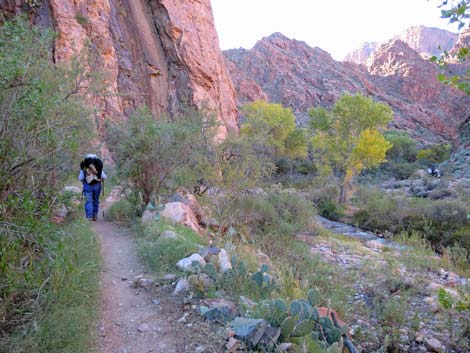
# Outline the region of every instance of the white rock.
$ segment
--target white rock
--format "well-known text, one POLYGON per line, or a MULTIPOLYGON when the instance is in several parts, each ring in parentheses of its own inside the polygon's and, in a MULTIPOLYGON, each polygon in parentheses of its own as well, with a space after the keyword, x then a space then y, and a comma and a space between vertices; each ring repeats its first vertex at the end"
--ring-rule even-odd
POLYGON ((443 285, 438 283, 432 282, 427 286, 425 290, 427 294, 431 295, 437 292, 442 288, 444 288, 444 286, 443 285))
POLYGON ((186 258, 184 258, 178 261, 176 265, 179 269, 181 269, 185 271, 194 272, 194 267, 193 269, 192 263, 195 261, 199 263, 200 263, 201 267, 204 267, 206 264, 206 262, 202 256, 196 253, 186 258))
POLYGON ((370 240, 365 243, 366 246, 372 249, 376 249, 381 250, 386 246, 383 243, 377 240, 370 240))
POLYGON ((169 230, 165 230, 160 234, 160 238, 165 239, 171 239, 175 240, 179 238, 178 234, 176 232, 169 230))
POLYGON ((225 249, 221 249, 218 255, 218 258, 221 272, 224 273, 232 269, 232 266, 225 249))
POLYGON ((71 186, 66 186, 64 187, 64 191, 73 193, 77 194, 81 194, 82 192, 82 188, 77 186, 73 186, 73 185, 71 186))
POLYGON ((189 281, 185 278, 181 278, 177 283, 173 294, 177 294, 187 292, 190 290, 190 285, 189 281))
POLYGON ((197 219, 191 208, 187 205, 181 202, 173 202, 165 204, 164 209, 160 212, 161 216, 166 218, 175 223, 182 224, 192 229, 199 234, 203 233, 202 232, 202 228, 200 227, 197 219))
POLYGON ((425 338, 425 343, 428 348, 429 349, 433 352, 441 352, 443 351, 443 347, 440 341, 434 338, 425 338))
POLYGON ((157 211, 151 210, 145 210, 143 214, 141 219, 141 223, 142 225, 146 225, 152 223, 155 219, 155 217, 157 213, 157 211))

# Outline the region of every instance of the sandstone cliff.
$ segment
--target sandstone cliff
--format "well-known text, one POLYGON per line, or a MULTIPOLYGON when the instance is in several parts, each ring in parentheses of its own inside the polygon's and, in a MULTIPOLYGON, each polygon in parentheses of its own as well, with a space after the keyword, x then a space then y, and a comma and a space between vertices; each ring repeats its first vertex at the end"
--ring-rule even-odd
POLYGON ((196 106, 204 104, 215 113, 221 125, 218 137, 224 137, 228 130, 237 130, 237 115, 234 88, 226 69, 219 47, 218 37, 215 29, 210 0, 99 0, 0 0, 0 20, 26 11, 34 23, 53 28, 58 34, 53 50, 54 59, 59 62, 69 60, 87 44, 98 57, 97 65, 88 69, 103 71, 106 78, 107 96, 93 98, 92 102, 97 109, 97 119, 100 130, 104 119, 122 119, 129 115, 137 108, 145 104, 158 116, 164 114, 174 115, 181 111, 185 105, 196 106))
POLYGON ((307 110, 314 106, 331 106, 343 92, 353 93, 358 92, 372 96, 377 100, 386 102, 392 107, 395 117, 391 127, 405 130, 424 143, 454 141, 458 136, 458 126, 464 118, 464 110, 469 100, 460 92, 439 83, 436 78, 437 72, 435 66, 424 59, 406 43, 397 39, 377 47, 369 60, 368 66, 336 61, 326 52, 318 48, 311 48, 306 43, 288 38, 278 32, 261 40, 250 50, 241 49, 225 51, 224 54, 230 63, 229 70, 237 88, 239 104, 258 98, 263 99, 267 95, 270 101, 280 103, 293 109, 300 123, 304 123, 307 110))
MULTIPOLYGON (((426 26, 413 26, 391 40, 399 39, 406 43, 424 58, 428 58, 434 55, 438 56, 445 50, 450 50, 458 39, 458 34, 450 32, 446 30, 436 28, 424 27, 426 26)), ((373 52, 381 43, 364 43, 362 47, 353 51, 345 56, 345 61, 350 61, 359 64, 365 64, 367 60, 373 52)))

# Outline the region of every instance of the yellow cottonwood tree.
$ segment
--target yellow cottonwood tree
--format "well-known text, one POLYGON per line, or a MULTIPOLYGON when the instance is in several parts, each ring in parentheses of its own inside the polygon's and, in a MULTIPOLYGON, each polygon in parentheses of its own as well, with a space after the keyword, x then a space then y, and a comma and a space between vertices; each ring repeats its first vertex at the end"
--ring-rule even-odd
POLYGON ((385 139, 379 130, 384 130, 393 117, 393 112, 387 104, 375 102, 371 99, 360 94, 353 95, 342 95, 330 111, 323 108, 312 108, 309 112, 311 119, 311 126, 316 134, 312 139, 312 144, 321 157, 320 162, 327 169, 332 170, 338 175, 340 191, 339 203, 346 202, 346 193, 353 177, 363 170, 376 166, 385 161, 386 152, 393 145, 385 139))

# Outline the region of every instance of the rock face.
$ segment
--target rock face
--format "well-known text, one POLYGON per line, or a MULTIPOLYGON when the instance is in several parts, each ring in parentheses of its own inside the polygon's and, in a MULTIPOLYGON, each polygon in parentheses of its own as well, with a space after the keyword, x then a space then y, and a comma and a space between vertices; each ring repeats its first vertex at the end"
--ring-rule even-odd
POLYGON ((229 130, 237 130, 237 115, 234 88, 226 69, 219 47, 218 39, 214 24, 210 0, 187 1, 153 0, 107 0, 97 1, 75 0, 43 0, 39 8, 31 8, 26 0, 0 0, 0 20, 27 11, 34 23, 52 27, 58 34, 53 50, 54 58, 57 62, 68 61, 87 46, 96 59, 88 70, 98 70, 104 72, 107 95, 91 98, 91 102, 98 111, 98 127, 101 133, 104 119, 124 119, 139 107, 147 104, 155 115, 167 114, 174 116, 181 112, 186 105, 199 107, 203 104, 216 115, 221 125, 218 138, 223 138, 229 130))
POLYGON ((308 109, 315 106, 330 107, 344 92, 353 93, 360 92, 377 100, 388 103, 393 109, 395 118, 390 127, 406 130, 413 136, 424 143, 450 142, 458 138, 458 129, 465 116, 464 112, 469 99, 457 90, 444 86, 436 80, 437 70, 433 64, 421 58, 419 54, 403 41, 396 39, 377 47, 368 61, 368 66, 336 61, 326 52, 318 48, 311 48, 306 43, 288 38, 278 32, 259 41, 251 50, 240 49, 224 51, 224 55, 229 62, 229 70, 237 89, 239 105, 254 99, 263 99, 267 96, 269 101, 279 103, 292 108, 300 124, 305 123, 308 109))
MULTIPOLYGON (((391 40, 399 39, 406 43, 424 58, 428 58, 434 55, 439 56, 443 50, 449 51, 451 49, 458 39, 459 35, 442 29, 426 27, 421 25, 419 26, 413 26, 409 28, 401 34, 391 40)), ((351 52, 345 56, 344 60, 359 64, 365 64, 370 56, 381 43, 371 42, 373 43, 364 43, 362 47, 351 52)))

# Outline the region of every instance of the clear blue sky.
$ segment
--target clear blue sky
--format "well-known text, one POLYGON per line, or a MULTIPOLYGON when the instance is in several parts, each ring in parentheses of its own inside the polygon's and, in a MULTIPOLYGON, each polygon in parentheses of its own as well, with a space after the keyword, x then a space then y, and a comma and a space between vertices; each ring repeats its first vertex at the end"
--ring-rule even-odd
POLYGON ((218 32, 221 49, 226 49, 242 47, 250 49, 260 39, 275 32, 280 32, 288 37, 304 41, 312 46, 317 46, 327 51, 337 60, 342 60, 346 53, 361 46, 363 42, 383 41, 401 33, 412 25, 422 25, 441 28, 457 33, 457 24, 448 25, 448 21, 440 18, 439 0, 288 0, 211 0, 216 26, 218 32))

